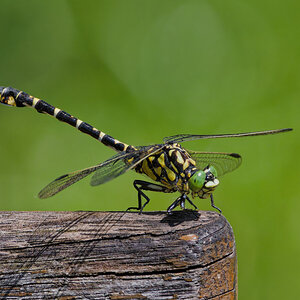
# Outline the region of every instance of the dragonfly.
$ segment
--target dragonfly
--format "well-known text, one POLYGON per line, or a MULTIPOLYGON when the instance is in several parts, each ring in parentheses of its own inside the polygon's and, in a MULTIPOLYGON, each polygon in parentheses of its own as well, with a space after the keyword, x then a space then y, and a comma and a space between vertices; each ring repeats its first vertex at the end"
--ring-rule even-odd
POLYGON ((145 146, 134 146, 126 144, 99 130, 89 124, 42 100, 12 87, 0 87, 1 103, 9 106, 34 108, 37 112, 47 114, 76 128, 80 131, 90 136, 116 151, 118 153, 107 160, 96 165, 60 176, 50 183, 39 192, 38 197, 42 199, 53 196, 82 179, 92 174, 91 185, 96 186, 107 182, 131 170, 149 177, 152 181, 134 180, 133 185, 138 193, 138 203, 136 207, 129 207, 128 210, 135 209, 141 213, 150 200, 145 191, 168 193, 179 192, 180 196, 167 208, 167 214, 171 213, 175 207, 179 206, 184 210, 186 201, 196 209, 198 208, 189 197, 204 199, 210 198, 211 206, 221 212, 219 208, 214 204, 213 192, 219 184, 219 178, 225 174, 234 170, 240 166, 242 159, 240 155, 236 153, 210 152, 202 152, 187 150, 180 145, 184 142, 204 139, 242 137, 275 134, 291 131, 291 128, 242 133, 207 135, 183 134, 165 137, 162 143, 145 146))

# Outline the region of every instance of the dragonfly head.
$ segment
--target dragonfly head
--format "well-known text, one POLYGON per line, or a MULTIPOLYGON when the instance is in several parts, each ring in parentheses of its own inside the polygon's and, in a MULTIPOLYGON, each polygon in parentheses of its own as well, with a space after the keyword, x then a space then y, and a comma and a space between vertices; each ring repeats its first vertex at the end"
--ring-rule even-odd
POLYGON ((213 166, 209 165, 203 170, 197 170, 190 178, 188 182, 190 188, 193 196, 197 196, 204 199, 209 197, 210 195, 215 189, 218 185, 219 184, 219 180, 217 178, 217 172, 216 170, 213 166))
POLYGON ((9 87, 0 87, 0 103, 3 104, 11 106, 17 106, 16 101, 17 94, 17 90, 14 89, 9 87))

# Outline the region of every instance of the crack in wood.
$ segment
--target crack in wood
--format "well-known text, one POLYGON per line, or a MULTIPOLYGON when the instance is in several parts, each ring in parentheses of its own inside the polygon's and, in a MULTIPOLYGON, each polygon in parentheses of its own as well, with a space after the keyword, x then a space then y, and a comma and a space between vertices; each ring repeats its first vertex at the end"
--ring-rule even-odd
MULTIPOLYGON (((233 292, 236 292, 236 289, 234 288, 231 289, 226 291, 212 297, 207 298, 203 298, 203 300, 211 300, 219 298, 221 296, 223 296, 227 294, 228 295, 233 292)), ((199 299, 201 300, 201 298, 199 299)))
POLYGON ((45 278, 49 279, 54 278, 72 278, 91 277, 106 276, 112 275, 121 277, 125 276, 129 276, 136 277, 134 276, 153 275, 164 275, 172 273, 173 274, 177 274, 192 270, 203 269, 215 264, 216 263, 226 259, 228 257, 234 254, 234 252, 231 252, 223 257, 213 261, 210 263, 203 265, 200 264, 186 267, 184 268, 180 268, 165 270, 145 272, 111 272, 113 271, 107 272, 101 272, 86 274, 84 273, 76 275, 72 274, 66 274, 54 276, 49 275, 43 276, 38 276, 35 278, 40 279, 45 278))

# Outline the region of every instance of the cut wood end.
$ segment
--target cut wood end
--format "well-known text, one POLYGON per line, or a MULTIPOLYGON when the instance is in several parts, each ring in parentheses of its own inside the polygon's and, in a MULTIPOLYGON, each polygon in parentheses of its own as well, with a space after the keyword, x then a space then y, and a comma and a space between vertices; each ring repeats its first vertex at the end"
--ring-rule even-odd
POLYGON ((186 299, 234 299, 230 295, 236 295, 236 260, 235 243, 232 229, 225 217, 215 212, 207 211, 186 211, 176 211, 171 215, 167 215, 163 212, 146 212, 141 215, 130 212, 0 212, 0 273, 3 280, 0 289, 0 296, 11 296, 21 290, 29 295, 26 299, 38 298, 42 296, 52 298, 70 296, 78 297, 81 293, 87 297, 102 299, 131 299, 125 297, 136 295, 150 299, 164 299, 162 295, 177 295, 186 299))

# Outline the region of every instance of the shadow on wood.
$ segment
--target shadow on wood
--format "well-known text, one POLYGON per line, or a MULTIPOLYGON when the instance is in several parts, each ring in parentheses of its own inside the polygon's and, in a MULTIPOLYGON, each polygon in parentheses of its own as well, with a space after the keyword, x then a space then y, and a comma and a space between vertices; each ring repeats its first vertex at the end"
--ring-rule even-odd
POLYGON ((237 299, 236 266, 235 242, 231 227, 224 217, 212 211, 177 211, 169 217, 163 212, 151 212, 140 215, 132 212, 0 212, 0 299, 10 299, 18 297, 24 299, 201 299, 228 300, 237 299))

